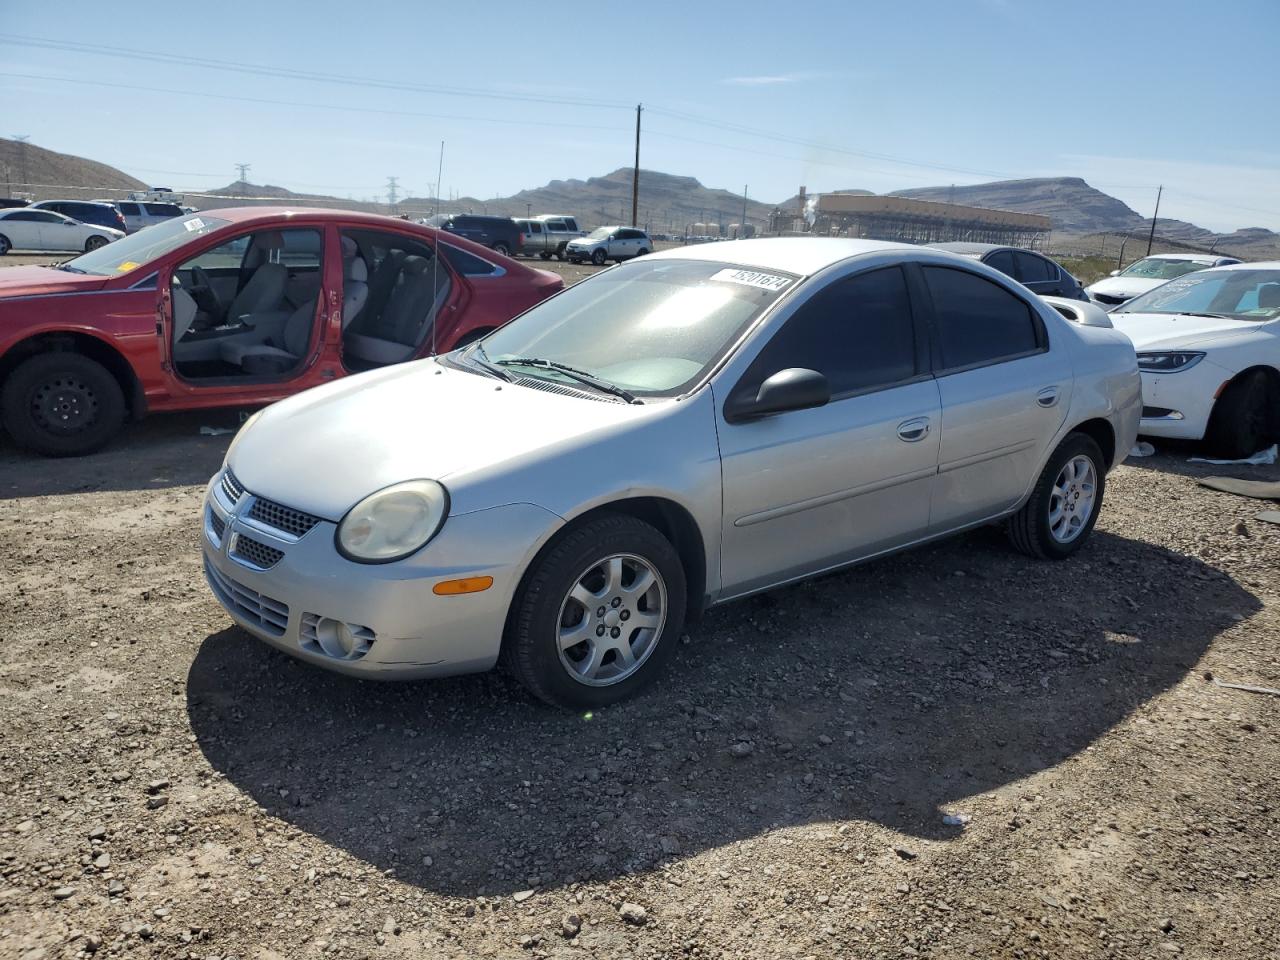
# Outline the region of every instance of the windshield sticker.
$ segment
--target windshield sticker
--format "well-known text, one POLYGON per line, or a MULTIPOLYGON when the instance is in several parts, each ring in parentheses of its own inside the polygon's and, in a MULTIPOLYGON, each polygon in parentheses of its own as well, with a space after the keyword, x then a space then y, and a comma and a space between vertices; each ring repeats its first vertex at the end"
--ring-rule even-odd
POLYGON ((188 231, 193 231, 201 229, 205 226, 204 221, 198 217, 194 217, 184 222, 185 229, 188 231))
POLYGON ((750 270, 726 268, 711 276, 710 280, 736 283, 751 286, 774 292, 782 291, 793 282, 788 278, 750 270))
POLYGON ((139 263, 132 261, 124 261, 117 266, 117 272, 126 272, 138 267, 139 263))

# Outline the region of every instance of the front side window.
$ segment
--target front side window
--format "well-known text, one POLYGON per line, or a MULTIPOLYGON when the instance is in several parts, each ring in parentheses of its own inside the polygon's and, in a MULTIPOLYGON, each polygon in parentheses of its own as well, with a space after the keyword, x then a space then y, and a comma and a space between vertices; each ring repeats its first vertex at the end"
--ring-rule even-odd
POLYGON ((227 225, 229 221, 204 215, 193 215, 187 217, 169 220, 101 247, 74 259, 62 266, 71 270, 106 276, 112 276, 139 268, 197 238, 227 225))
POLYGON ((1057 279, 1055 268, 1045 259, 1030 253, 1017 253, 1015 257, 1018 269, 1017 278, 1025 283, 1052 281, 1057 279))
POLYGON ((754 396, 763 380, 782 370, 792 368, 812 369, 825 375, 835 398, 909 380, 917 374, 917 350, 910 301, 903 271, 895 266, 836 281, 802 305, 766 346, 735 389, 754 396))
MULTIPOLYGON (((641 258, 592 277, 539 304, 479 342, 485 356, 492 363, 532 358, 570 365, 640 396, 676 396, 691 387, 733 347, 741 333, 796 282, 792 276, 754 271, 722 263, 641 258)), ((540 366, 510 366, 511 373, 572 384, 572 379, 540 366)), ((465 363, 468 355, 464 349, 459 361, 465 363)))
POLYGON ((1221 316, 1242 320, 1266 322, 1280 317, 1280 270, 1257 270, 1226 269, 1206 272, 1196 272, 1171 281, 1116 308, 1114 313, 1161 313, 1221 316))
POLYGON ((951 268, 924 266, 922 270, 931 299, 942 368, 951 370, 1016 358, 1042 349, 1040 327, 1029 305, 999 285, 977 275, 951 268))

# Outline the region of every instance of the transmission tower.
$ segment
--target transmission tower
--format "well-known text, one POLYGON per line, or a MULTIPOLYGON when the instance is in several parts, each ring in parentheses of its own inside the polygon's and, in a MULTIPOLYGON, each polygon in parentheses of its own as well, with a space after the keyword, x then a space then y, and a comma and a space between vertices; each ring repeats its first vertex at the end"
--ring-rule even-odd
POLYGON ((251 168, 251 164, 247 163, 237 163, 233 165, 237 168, 238 174, 238 182, 247 183, 247 171, 251 168))
POLYGON ((390 175, 387 179, 387 198, 388 206, 394 211, 398 201, 398 178, 390 175))

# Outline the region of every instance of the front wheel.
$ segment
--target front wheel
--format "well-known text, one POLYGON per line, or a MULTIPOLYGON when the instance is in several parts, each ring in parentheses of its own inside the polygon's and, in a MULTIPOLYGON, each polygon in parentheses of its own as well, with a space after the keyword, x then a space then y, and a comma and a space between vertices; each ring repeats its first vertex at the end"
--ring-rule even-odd
POLYGON ((602 249, 597 249, 591 256, 592 263, 598 266, 604 265, 606 261, 606 252, 602 249))
POLYGON ((509 256, 509 247, 504 242, 499 242, 492 245, 492 249, 496 252, 504 256, 509 256))
POLYGON ((574 527, 530 568, 514 602, 503 645, 503 661, 507 669, 534 695, 553 705, 577 708, 598 707, 626 699, 654 680, 674 652, 686 609, 686 578, 679 556, 669 541, 655 527, 628 515, 608 514, 574 527))
POLYGON ((1015 547, 1027 555, 1042 559, 1064 560, 1081 548, 1091 535, 1103 503, 1106 465, 1098 444, 1084 433, 1071 433, 1063 440, 1044 467, 1027 502, 1008 522, 1008 533, 1015 547))
POLYGON ((0 401, 0 414, 7 430, 18 445, 28 450, 49 456, 75 456, 89 453, 106 444, 121 428, 125 414, 124 395, 119 383, 104 366, 84 355, 71 352, 51 352, 36 355, 26 360, 8 377, 0 401))
POLYGON ((106 238, 96 235, 88 238, 85 244, 85 252, 90 252, 100 248, 108 242, 106 238))
POLYGON ((1273 443, 1280 432, 1280 396, 1263 371, 1253 371, 1232 382, 1215 402, 1205 435, 1205 444, 1209 453, 1224 459, 1244 459, 1273 443))
POLYGON ((0 256, 7 254, 11 249, 11 244, 8 238, 2 234, 0 234, 0 256))

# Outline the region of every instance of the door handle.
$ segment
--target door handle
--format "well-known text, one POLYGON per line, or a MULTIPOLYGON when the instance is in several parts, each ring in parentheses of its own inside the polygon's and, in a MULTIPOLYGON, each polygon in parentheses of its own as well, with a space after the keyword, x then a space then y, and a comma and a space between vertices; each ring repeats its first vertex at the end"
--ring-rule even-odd
POLYGON ((927 417, 913 418, 898 425, 897 432, 898 437, 905 442, 916 442, 922 440, 930 433, 930 423, 927 417))
POLYGON ((1037 403, 1042 407, 1049 408, 1054 406, 1058 402, 1059 396, 1059 390, 1057 386, 1051 386, 1040 390, 1037 395, 1037 403))

